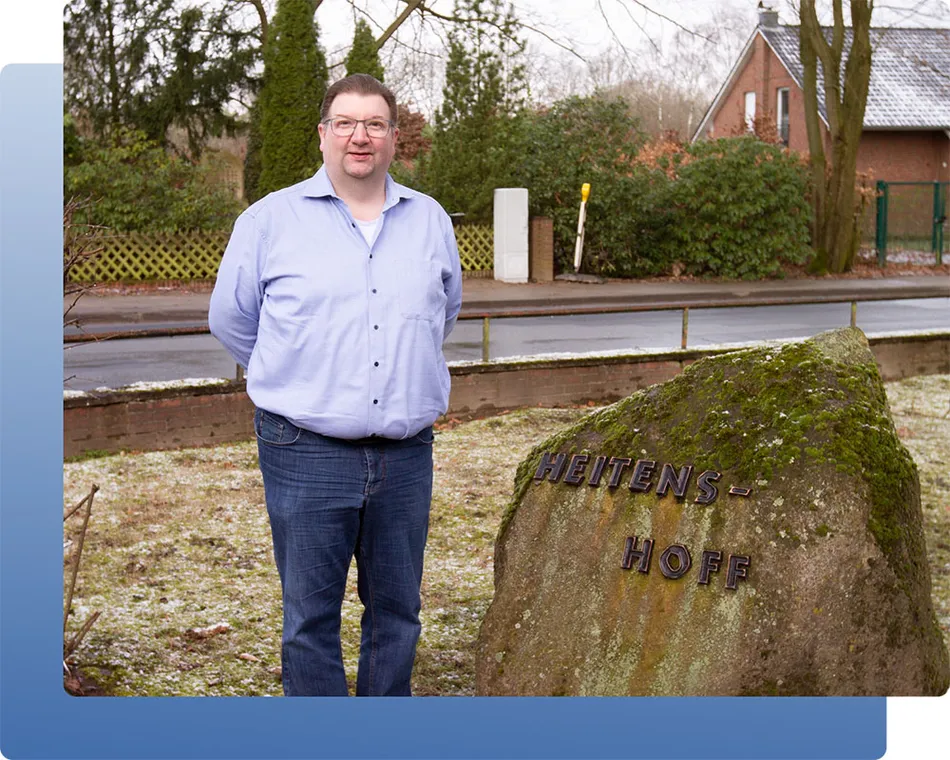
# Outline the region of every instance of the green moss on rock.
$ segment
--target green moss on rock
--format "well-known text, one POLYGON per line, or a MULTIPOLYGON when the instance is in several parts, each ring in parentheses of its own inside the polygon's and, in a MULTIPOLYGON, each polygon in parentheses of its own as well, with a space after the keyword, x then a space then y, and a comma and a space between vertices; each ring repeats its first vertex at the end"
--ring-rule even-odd
POLYGON ((499 536, 503 535, 545 452, 605 452, 637 459, 645 441, 649 441, 648 458, 677 465, 693 464, 697 473, 705 469, 730 472, 748 482, 773 478, 776 472, 805 454, 817 465, 832 465, 840 472, 860 476, 870 488, 872 509, 868 527, 889 560, 896 558, 905 534, 907 493, 916 480, 916 467, 906 449, 901 445, 888 414, 883 383, 863 333, 852 328, 825 334, 804 342, 742 350, 700 360, 669 381, 638 392, 584 418, 536 447, 518 469, 513 496, 504 514, 499 536))

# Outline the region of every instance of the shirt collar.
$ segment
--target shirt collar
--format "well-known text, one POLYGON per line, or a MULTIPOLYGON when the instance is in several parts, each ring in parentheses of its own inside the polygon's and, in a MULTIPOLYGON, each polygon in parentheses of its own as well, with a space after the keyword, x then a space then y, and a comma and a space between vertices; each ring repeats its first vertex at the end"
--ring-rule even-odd
MULTIPOLYGON (((321 166, 317 173, 303 183, 303 196, 308 197, 327 197, 340 198, 335 192, 326 171, 326 166, 321 166)), ((414 191, 394 181, 387 172, 385 188, 386 198, 382 211, 385 211, 394 206, 402 199, 410 199, 415 195, 414 191)))

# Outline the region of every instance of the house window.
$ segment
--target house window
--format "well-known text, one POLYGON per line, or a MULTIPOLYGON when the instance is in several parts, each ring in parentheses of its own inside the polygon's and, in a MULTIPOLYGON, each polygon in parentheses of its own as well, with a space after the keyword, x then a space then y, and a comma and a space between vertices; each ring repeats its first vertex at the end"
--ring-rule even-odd
POLYGON ((783 144, 787 147, 789 144, 789 88, 779 88, 777 91, 777 128, 779 136, 783 144))
POLYGON ((753 131, 756 108, 756 103, 755 92, 745 92, 745 119, 746 129, 749 131, 753 131))

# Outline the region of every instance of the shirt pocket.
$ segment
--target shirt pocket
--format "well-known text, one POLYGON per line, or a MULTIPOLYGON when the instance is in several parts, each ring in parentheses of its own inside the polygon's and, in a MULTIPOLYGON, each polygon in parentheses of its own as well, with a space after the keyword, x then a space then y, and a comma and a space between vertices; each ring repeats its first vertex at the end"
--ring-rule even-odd
POLYGON ((436 261, 415 262, 399 270, 397 279, 398 289, 398 297, 400 312, 404 318, 434 321, 443 317, 446 298, 441 276, 441 268, 436 261))

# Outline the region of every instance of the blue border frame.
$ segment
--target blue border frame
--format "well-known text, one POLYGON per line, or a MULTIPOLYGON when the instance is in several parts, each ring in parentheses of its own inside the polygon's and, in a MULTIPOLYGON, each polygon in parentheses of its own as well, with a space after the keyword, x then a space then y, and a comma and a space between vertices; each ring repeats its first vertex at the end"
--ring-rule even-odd
POLYGON ((60 270, 62 170, 62 66, 11 64, 0 73, 0 453, 0 746, 5 757, 140 758, 175 757, 242 758, 261 757, 434 758, 511 757, 534 758, 878 758, 885 752, 885 699, 801 698, 472 698, 389 700, 226 698, 73 698, 64 693, 60 669, 62 597, 61 552, 62 464, 62 368, 60 270))

